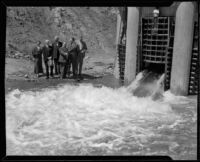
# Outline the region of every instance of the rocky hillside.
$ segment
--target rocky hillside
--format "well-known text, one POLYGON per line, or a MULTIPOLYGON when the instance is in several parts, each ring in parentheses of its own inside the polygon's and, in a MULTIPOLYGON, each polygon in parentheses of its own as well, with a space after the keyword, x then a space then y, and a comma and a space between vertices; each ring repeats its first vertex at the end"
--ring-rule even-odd
POLYGON ((45 39, 49 39, 52 41, 55 35, 58 35, 62 41, 68 41, 71 36, 77 37, 82 34, 87 43, 89 50, 89 55, 95 55, 102 54, 113 56, 115 52, 114 43, 115 43, 116 25, 116 15, 117 9, 110 7, 8 7, 7 11, 6 52, 7 56, 22 55, 28 57, 31 53, 31 49, 35 42, 39 40, 43 43, 45 39))

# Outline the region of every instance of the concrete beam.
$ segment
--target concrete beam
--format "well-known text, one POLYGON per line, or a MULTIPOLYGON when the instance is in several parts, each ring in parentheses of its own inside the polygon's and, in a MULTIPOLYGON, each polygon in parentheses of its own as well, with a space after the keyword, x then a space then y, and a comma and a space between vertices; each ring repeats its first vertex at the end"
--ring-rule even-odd
POLYGON ((177 7, 178 7, 181 2, 173 2, 173 4, 171 6, 167 7, 159 7, 160 12, 160 16, 175 16, 176 14, 177 7))
POLYGON ((141 16, 144 17, 149 16, 153 16, 153 10, 157 7, 141 7, 141 16))
POLYGON ((125 68, 125 76, 124 80, 125 85, 127 85, 131 83, 135 78, 136 74, 136 70, 137 54, 138 33, 139 23, 139 12, 138 8, 134 7, 128 7, 128 11, 127 26, 127 30, 126 34, 127 38, 126 39, 126 51, 125 68))
POLYGON ((194 6, 192 2, 182 2, 178 7, 177 11, 176 12, 175 33, 174 43, 173 52, 172 68, 170 86, 171 92, 177 95, 188 95, 189 78, 190 72, 190 68, 192 49, 193 41, 194 21, 194 6))

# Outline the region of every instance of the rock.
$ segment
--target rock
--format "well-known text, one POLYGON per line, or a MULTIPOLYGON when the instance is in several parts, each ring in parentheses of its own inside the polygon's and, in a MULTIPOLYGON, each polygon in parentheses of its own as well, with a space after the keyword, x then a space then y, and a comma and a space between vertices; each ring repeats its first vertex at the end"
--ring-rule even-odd
POLYGON ((35 82, 35 79, 30 79, 30 82, 35 82))
POLYGON ((22 77, 23 77, 23 74, 19 74, 15 76, 22 77))
POLYGON ((113 64, 109 64, 107 67, 107 69, 113 69, 113 64))
POLYGON ((28 78, 28 75, 26 73, 24 77, 27 78, 28 78))
POLYGON ((89 56, 86 56, 85 59, 86 60, 90 58, 89 56))
POLYGON ((86 28, 82 27, 80 27, 80 29, 82 32, 86 32, 86 28))
POLYGON ((17 52, 14 54, 15 58, 23 57, 24 55, 24 54, 20 52, 17 52))
POLYGON ((30 56, 28 55, 23 56, 26 58, 30 58, 30 56))
POLYGON ((66 28, 69 30, 73 29, 72 28, 72 24, 68 23, 65 23, 66 28))
POLYGON ((93 69, 93 67, 86 67, 85 70, 89 70, 93 69))
POLYGON ((112 71, 114 69, 112 67, 108 67, 104 70, 108 71, 112 71))
POLYGON ((16 51, 15 56, 19 56, 20 54, 21 53, 17 52, 16 51))
POLYGON ((98 74, 97 75, 96 73, 95 78, 99 78, 103 76, 102 75, 98 74))

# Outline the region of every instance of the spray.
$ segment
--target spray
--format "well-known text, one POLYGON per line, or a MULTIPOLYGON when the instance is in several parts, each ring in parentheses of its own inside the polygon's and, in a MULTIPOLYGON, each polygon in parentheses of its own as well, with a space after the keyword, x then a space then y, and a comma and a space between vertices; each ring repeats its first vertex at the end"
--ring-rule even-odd
MULTIPOLYGON (((181 148, 188 148, 187 139, 185 133, 177 134, 177 129, 179 132, 179 127, 187 133, 187 137, 194 136, 195 117, 191 115, 195 109, 191 109, 190 116, 186 117, 173 111, 169 105, 170 99, 164 102, 156 100, 154 97, 161 93, 159 89, 162 85, 164 78, 163 74, 158 80, 154 80, 150 85, 154 85, 152 92, 145 82, 145 77, 147 73, 139 73, 134 82, 130 86, 113 89, 105 86, 95 87, 91 84, 69 85, 63 85, 56 88, 47 88, 41 91, 25 91, 15 90, 6 95, 6 125, 7 155, 117 155, 149 155, 154 154, 161 155, 163 150, 166 155, 176 154, 175 150, 170 152, 167 148, 173 148, 175 145, 180 153, 180 156, 188 152, 181 148), (140 87, 141 89, 144 85, 151 94, 145 97, 139 97, 132 94, 140 87), (183 137, 186 141, 178 144, 177 139, 183 137), (159 148, 166 148, 161 150, 159 148)), ((194 146, 195 142, 192 142, 191 149, 195 153, 194 146)))
POLYGON ((154 90, 151 96, 152 99, 154 100, 158 100, 163 98, 164 88, 164 84, 165 74, 162 74, 158 81, 157 82, 154 90))
POLYGON ((127 89, 129 92, 133 92, 137 87, 139 87, 140 84, 145 75, 146 75, 147 71, 143 71, 139 73, 138 73, 135 80, 128 86, 127 85, 127 89))

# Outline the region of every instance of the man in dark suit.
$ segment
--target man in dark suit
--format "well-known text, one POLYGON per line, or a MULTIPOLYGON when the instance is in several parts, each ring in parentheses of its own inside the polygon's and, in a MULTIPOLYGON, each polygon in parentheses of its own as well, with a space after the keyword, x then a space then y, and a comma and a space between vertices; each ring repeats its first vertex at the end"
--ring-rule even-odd
POLYGON ((38 41, 36 46, 34 47, 32 51, 32 55, 34 59, 34 73, 36 74, 37 78, 39 77, 39 73, 42 72, 40 64, 41 60, 42 62, 41 58, 42 60, 41 54, 42 56, 42 49, 40 45, 41 43, 42 42, 38 41))
POLYGON ((42 51, 43 55, 43 58, 46 70, 46 79, 49 79, 49 67, 50 69, 50 74, 52 78, 53 76, 53 60, 52 56, 53 52, 52 53, 52 48, 49 43, 49 40, 47 40, 46 39, 45 44, 42 51))
POLYGON ((75 38, 72 37, 70 40, 70 41, 68 48, 70 62, 72 63, 72 65, 73 76, 76 80, 77 76, 77 60, 78 50, 78 46, 76 42, 75 43, 75 38))
POLYGON ((55 73, 56 75, 60 74, 60 68, 58 60, 59 58, 59 36, 58 38, 56 35, 55 40, 52 45, 53 51, 53 59, 54 63, 55 73))
POLYGON ((78 75, 81 80, 82 76, 81 77, 82 73, 82 70, 83 60, 85 56, 85 54, 87 50, 87 46, 85 42, 84 40, 83 42, 83 38, 81 35, 79 42, 78 40, 78 45, 79 49, 78 52, 77 61, 78 75))
POLYGON ((59 59, 61 73, 60 77, 61 79, 66 78, 66 69, 67 63, 66 65, 68 58, 68 51, 66 47, 66 43, 64 42, 63 41, 62 47, 59 48, 59 54, 60 52, 59 59))

